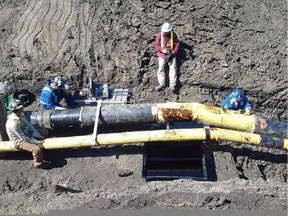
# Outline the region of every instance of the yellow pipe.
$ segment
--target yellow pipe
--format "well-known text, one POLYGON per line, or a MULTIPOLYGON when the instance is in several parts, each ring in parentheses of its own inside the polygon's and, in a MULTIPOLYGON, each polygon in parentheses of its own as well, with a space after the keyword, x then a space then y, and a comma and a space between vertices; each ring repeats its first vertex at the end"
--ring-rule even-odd
POLYGON ((182 117, 188 120, 191 118, 191 120, 198 121, 208 125, 212 125, 223 128, 241 130, 239 131, 253 132, 255 126, 254 122, 255 118, 252 114, 251 116, 239 115, 239 112, 232 111, 224 112, 221 108, 207 105, 198 103, 182 103, 176 104, 171 102, 169 111, 169 104, 157 104, 158 110, 159 108, 158 115, 158 121, 163 122, 170 118, 173 113, 175 116, 175 111, 178 110, 178 113, 184 114, 182 117))
MULTIPOLYGON (((128 132, 119 133, 99 134, 97 137, 97 145, 109 145, 126 144, 161 141, 164 142, 175 141, 204 140, 208 139, 218 141, 228 141, 247 144, 264 146, 266 147, 279 148, 288 150, 288 139, 277 138, 265 135, 261 135, 224 129, 216 128, 207 129, 203 128, 199 128, 197 129, 185 129, 163 130, 146 131, 128 132)), ((92 139, 92 135, 87 135, 85 136, 79 136, 55 138, 49 138, 44 140, 42 145, 44 149, 58 149, 71 148, 90 147, 94 146, 92 139)), ((5 142, 0 142, 0 152, 17 151, 11 144, 8 140, 5 142)))
POLYGON ((157 104, 157 111, 153 111, 157 113, 157 120, 161 122, 177 120, 197 121, 207 125, 236 130, 259 134, 266 134, 272 136, 287 138, 287 125, 282 122, 277 122, 267 118, 255 115, 247 115, 241 114, 241 111, 234 111, 230 110, 224 111, 219 107, 215 107, 211 105, 207 105, 199 103, 190 103, 175 103, 157 104))

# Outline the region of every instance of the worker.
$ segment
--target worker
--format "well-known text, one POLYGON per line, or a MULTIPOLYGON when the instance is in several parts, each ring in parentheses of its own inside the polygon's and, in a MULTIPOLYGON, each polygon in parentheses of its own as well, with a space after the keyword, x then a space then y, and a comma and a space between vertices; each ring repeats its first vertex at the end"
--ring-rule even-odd
POLYGON ((73 98, 71 94, 67 93, 68 87, 65 83, 64 79, 60 76, 57 76, 57 77, 47 82, 41 93, 40 98, 40 106, 45 109, 47 110, 56 109, 60 110, 65 109, 60 103, 60 102, 64 97, 65 99, 68 107, 73 107, 74 103, 74 102, 73 98))
POLYGON ((155 89, 155 90, 160 91, 165 87, 165 65, 168 64, 169 66, 169 86, 172 91, 175 92, 177 77, 177 71, 176 56, 180 48, 180 43, 178 39, 177 35, 173 30, 173 28, 171 24, 167 22, 166 22, 162 25, 161 30, 161 32, 159 32, 155 41, 155 47, 157 51, 158 61, 159 65, 157 73, 158 84, 159 84, 155 89))
POLYGON ((226 97, 222 104, 222 109, 225 110, 239 110, 244 111, 245 114, 251 114, 251 106, 249 102, 247 97, 243 94, 241 90, 237 88, 230 94, 226 97))
POLYGON ((34 168, 41 168, 45 169, 49 167, 50 163, 49 161, 44 161, 42 152, 41 145, 37 139, 43 139, 42 135, 40 134, 26 118, 23 113, 23 108, 24 106, 22 101, 17 99, 11 102, 10 108, 11 112, 6 123, 6 131, 8 135, 9 139, 13 144, 16 149, 23 150, 31 152, 34 159, 34 168))

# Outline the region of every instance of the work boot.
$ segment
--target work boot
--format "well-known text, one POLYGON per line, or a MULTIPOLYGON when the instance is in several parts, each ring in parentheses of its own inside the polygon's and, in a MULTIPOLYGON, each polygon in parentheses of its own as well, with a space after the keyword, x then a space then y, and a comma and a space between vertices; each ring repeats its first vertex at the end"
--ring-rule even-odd
POLYGON ((49 168, 49 167, 51 163, 50 161, 44 161, 39 165, 34 168, 42 169, 46 169, 49 168))
POLYGON ((174 87, 176 86, 171 86, 169 87, 172 92, 175 93, 176 88, 174 87))
POLYGON ((158 92, 162 90, 164 86, 162 85, 157 85, 159 86, 155 87, 155 90, 158 91, 158 92))

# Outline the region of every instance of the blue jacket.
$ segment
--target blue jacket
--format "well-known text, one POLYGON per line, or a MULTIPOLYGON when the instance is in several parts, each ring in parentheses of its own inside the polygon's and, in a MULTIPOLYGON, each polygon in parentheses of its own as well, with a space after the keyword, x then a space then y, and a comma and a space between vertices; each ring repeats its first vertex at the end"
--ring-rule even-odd
POLYGON ((241 95, 242 99, 237 105, 236 107, 236 104, 232 104, 231 105, 230 100, 234 98, 233 97, 230 93, 230 95, 228 95, 225 99, 222 104, 222 109, 235 110, 245 109, 243 110, 250 109, 251 111, 251 106, 249 102, 247 97, 243 95, 242 96, 241 95))
POLYGON ((62 105, 58 103, 64 98, 63 94, 61 94, 61 91, 53 89, 50 85, 51 83, 51 81, 50 81, 48 82, 47 82, 41 93, 40 98, 40 106, 45 109, 50 110, 50 109, 54 109, 57 107, 62 107, 62 105))

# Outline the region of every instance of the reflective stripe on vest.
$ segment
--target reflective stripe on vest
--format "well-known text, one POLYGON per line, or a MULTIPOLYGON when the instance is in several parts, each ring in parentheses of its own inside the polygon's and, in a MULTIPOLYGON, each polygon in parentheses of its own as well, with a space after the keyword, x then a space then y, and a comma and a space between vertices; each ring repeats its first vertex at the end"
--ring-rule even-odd
MULTIPOLYGON (((170 31, 170 50, 172 53, 174 46, 173 48, 174 44, 174 36, 173 31, 170 31)), ((164 38, 162 32, 161 34, 161 47, 163 50, 164 46, 164 38)))
MULTIPOLYGON (((43 91, 45 91, 45 90, 51 93, 52 95, 53 93, 53 97, 54 95, 55 101, 53 102, 57 103, 57 98, 55 94, 51 89, 52 88, 50 88, 46 86, 43 88, 43 91)), ((41 100, 40 99, 40 103, 43 104, 47 105, 47 103, 41 100)))
POLYGON ((8 114, 7 119, 16 120, 18 124, 21 124, 20 118, 15 114, 11 114, 13 115, 9 115, 8 114))

